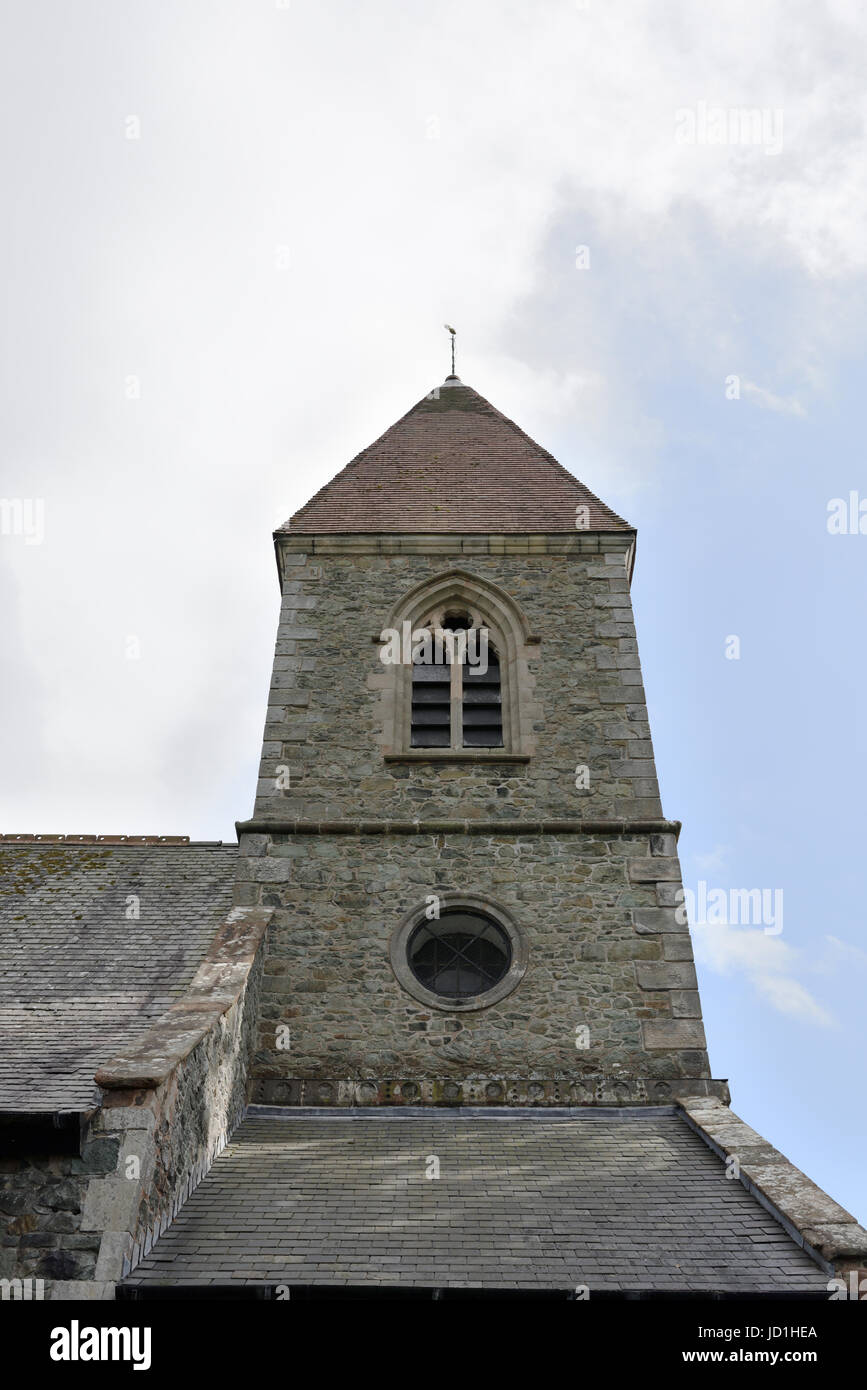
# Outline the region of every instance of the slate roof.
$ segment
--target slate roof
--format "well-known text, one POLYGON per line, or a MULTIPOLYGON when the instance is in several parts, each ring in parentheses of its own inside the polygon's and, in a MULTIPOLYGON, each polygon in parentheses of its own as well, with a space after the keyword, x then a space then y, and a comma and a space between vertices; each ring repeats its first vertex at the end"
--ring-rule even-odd
POLYGON ((717 1291, 827 1296, 827 1276, 738 1181, 726 1179, 723 1163, 672 1107, 617 1110, 287 1110, 252 1107, 229 1145, 152 1250, 123 1283, 134 1286, 255 1284, 522 1288, 573 1290, 584 1283, 593 1293, 717 1291), (431 1155, 439 1158, 439 1178, 425 1177, 431 1155))
POLYGON ((589 531, 628 531, 632 529, 525 433, 474 390, 454 378, 423 399, 370 446, 361 452, 280 529, 294 533, 362 533, 366 532, 447 533, 575 533, 577 505, 589 507, 589 531))
POLYGON ((0 843, 0 1110, 38 1112, 86 1109, 96 1104, 100 1093, 92 1078, 97 1067, 131 1045, 186 988, 215 932, 230 910, 238 846, 184 844, 0 843), (140 919, 127 919, 127 898, 134 894, 140 901, 140 919))

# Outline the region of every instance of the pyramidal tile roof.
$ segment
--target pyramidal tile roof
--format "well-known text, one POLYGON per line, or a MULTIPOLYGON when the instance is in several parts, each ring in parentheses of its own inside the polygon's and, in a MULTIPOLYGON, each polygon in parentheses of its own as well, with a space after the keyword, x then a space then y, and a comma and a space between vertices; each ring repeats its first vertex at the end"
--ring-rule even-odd
POLYGON ((403 533, 531 533, 576 532, 576 507, 587 506, 584 531, 632 531, 631 527, 481 395, 451 376, 348 464, 279 530, 305 534, 382 532, 403 533))

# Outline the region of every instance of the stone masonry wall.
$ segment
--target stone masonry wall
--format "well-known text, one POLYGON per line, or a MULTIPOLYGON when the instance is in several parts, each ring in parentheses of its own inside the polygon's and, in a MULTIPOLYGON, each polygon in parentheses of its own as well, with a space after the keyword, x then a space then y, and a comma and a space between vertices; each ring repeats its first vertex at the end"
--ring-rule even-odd
POLYGON ((383 1079, 410 1081, 552 1078, 581 1083, 574 1099, 594 1099, 600 1077, 617 1100, 664 1099, 676 1092, 679 1078, 709 1078, 689 933, 676 922, 670 889, 680 880, 673 834, 596 837, 584 834, 249 835, 240 869, 263 904, 275 907, 266 956, 254 1100, 289 1104, 303 1098, 286 1082, 305 1080, 307 1104, 338 1099, 334 1084, 353 1078, 380 1092, 383 1079), (399 983, 390 964, 389 945, 395 926, 430 894, 486 893, 510 912, 528 942, 528 967, 516 989, 500 1002, 477 1011, 451 1015, 417 1001, 399 983), (576 1048, 576 1025, 588 1025, 589 1047, 576 1048), (277 1026, 288 1025, 289 1050, 277 1044, 277 1026))
POLYGON ((93 1177, 115 1172, 121 1142, 117 1137, 100 1136, 86 1130, 80 1154, 0 1159, 0 1277, 43 1281, 47 1290, 54 1281, 93 1281, 101 1242, 99 1232, 82 1231, 82 1210, 88 1186, 93 1177))
POLYGON ((255 815, 328 819, 343 816, 398 818, 586 816, 659 817, 661 811, 626 572, 623 538, 600 538, 612 548, 597 554, 307 554, 284 550, 285 581, 255 815), (388 677, 376 641, 395 602, 416 584, 458 567, 501 586, 521 607, 539 641, 531 668, 537 749, 529 764, 384 763, 379 741, 383 725, 382 688, 388 677), (590 768, 590 788, 576 791, 575 768, 580 764, 590 768), (279 767, 288 768, 289 787, 276 788, 279 767))

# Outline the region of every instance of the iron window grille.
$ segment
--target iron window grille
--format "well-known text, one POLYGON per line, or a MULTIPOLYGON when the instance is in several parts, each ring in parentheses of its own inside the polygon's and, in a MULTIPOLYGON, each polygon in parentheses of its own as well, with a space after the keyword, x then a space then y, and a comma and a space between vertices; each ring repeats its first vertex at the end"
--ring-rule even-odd
POLYGON ((411 934, 407 948, 408 961, 414 976, 424 987, 440 997, 462 1000, 483 994, 498 984, 509 971, 512 961, 512 947, 507 933, 488 916, 463 910, 445 911, 438 919, 421 922, 411 934))

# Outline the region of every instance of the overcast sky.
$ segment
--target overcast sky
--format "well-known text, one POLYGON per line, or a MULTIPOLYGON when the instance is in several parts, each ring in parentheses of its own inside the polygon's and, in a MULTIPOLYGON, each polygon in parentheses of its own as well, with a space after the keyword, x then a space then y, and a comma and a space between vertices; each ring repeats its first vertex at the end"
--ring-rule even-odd
POLYGON ((225 840, 251 811, 279 598, 270 532, 447 372, 446 320, 459 327, 459 372, 640 529, 633 597, 666 814, 685 821, 680 850, 688 886, 783 889, 784 929, 695 927, 713 1074, 732 1078, 734 1108, 865 1221, 863 1024, 865 991, 865 535, 828 532, 829 501, 867 493, 863 438, 863 332, 867 252, 865 148, 867 14, 858 0, 643 3, 639 0, 320 3, 20 1, 6 8, 0 57, 5 210, 0 226, 5 282, 1 497, 35 504, 5 518, 0 536, 0 620, 3 626, 2 828, 8 831, 184 834, 225 840))

